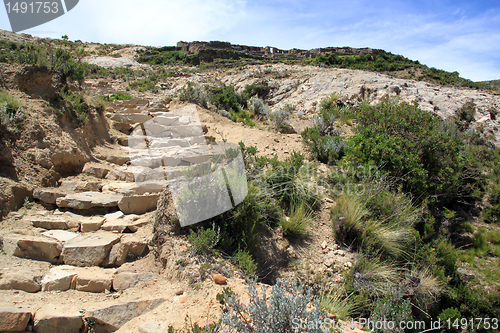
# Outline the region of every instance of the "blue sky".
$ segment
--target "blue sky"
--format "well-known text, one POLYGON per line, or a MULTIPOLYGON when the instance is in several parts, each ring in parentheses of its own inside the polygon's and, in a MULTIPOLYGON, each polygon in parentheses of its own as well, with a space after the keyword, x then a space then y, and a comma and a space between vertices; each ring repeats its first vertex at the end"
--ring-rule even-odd
MULTIPOLYGON (((432 67, 459 72, 462 77, 474 80, 500 79, 500 1, 454 0, 426 0, 420 1, 404 0, 362 0, 340 1, 270 0, 266 1, 226 0, 185 0, 181 1, 165 0, 80 0, 79 4, 71 11, 60 18, 24 32, 37 36, 59 38, 66 33, 73 40, 91 41, 105 43, 128 43, 144 45, 175 45, 177 41, 210 40, 228 41, 232 43, 259 46, 272 46, 284 49, 296 48, 307 49, 319 47, 336 46, 368 47, 381 49, 413 59, 432 67)), ((5 10, 0 10, 0 29, 11 30, 5 10)))

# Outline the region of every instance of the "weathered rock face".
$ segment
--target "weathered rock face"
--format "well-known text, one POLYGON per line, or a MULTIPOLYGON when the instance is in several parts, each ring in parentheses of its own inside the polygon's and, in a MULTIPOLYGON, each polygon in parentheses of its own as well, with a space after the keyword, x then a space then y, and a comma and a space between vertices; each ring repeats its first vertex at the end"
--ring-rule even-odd
POLYGON ((0 192, 0 216, 4 216, 8 214, 8 212, 16 210, 22 207, 24 202, 27 197, 29 198, 32 197, 33 189, 31 185, 23 183, 17 183, 9 179, 4 178, 0 177, 0 187, 3 189, 0 192))
POLYGON ((45 261, 47 261, 54 264, 60 262, 60 258, 62 250, 62 246, 60 242, 54 239, 42 236, 30 236, 15 234, 9 234, 4 237, 4 250, 7 254, 19 257, 45 261))
POLYGON ((57 92, 56 87, 56 83, 52 80, 56 72, 46 68, 34 66, 29 67, 25 67, 21 72, 16 75, 15 80, 19 89, 20 90, 36 98, 47 98, 51 99, 55 98, 57 92))
POLYGON ((0 307, 0 332, 19 332, 25 330, 32 315, 30 311, 15 308, 7 307, 0 307))
POLYGON ((84 325, 82 315, 77 312, 68 312, 68 310, 64 308, 59 308, 54 305, 49 304, 44 306, 39 310, 36 313, 34 317, 34 328, 36 333, 80 333, 84 325))
POLYGON ((116 235, 108 233, 96 233, 94 234, 81 235, 65 243, 64 249, 62 253, 62 257, 65 264, 75 266, 79 266, 83 267, 88 266, 98 266, 105 260, 114 244, 118 243, 120 241, 120 237, 116 235))
POLYGON ((144 313, 151 311, 167 300, 161 298, 159 299, 135 301, 124 303, 110 305, 90 310, 87 312, 86 317, 97 320, 100 323, 112 329, 117 330, 130 320, 144 313))

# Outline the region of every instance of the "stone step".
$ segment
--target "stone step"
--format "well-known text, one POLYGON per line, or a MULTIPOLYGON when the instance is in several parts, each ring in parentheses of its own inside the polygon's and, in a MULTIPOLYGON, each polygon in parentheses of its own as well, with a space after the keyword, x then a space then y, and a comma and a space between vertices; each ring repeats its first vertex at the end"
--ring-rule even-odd
POLYGON ((139 299, 122 302, 108 302, 82 309, 70 306, 70 307, 48 303, 35 311, 30 309, 28 304, 23 304, 22 308, 6 307, 0 307, 0 332, 25 332, 33 330, 38 333, 79 333, 88 331, 105 333, 114 332, 118 330, 128 322, 137 317, 147 313, 155 309, 166 301, 165 297, 154 299, 139 299), (90 330, 86 323, 92 323, 90 330), (33 328, 29 324, 32 319, 33 328))
POLYGON ((57 206, 61 208, 70 208, 80 210, 88 210, 96 207, 107 208, 118 207, 119 202, 123 197, 123 195, 113 193, 91 192, 83 192, 81 193, 69 194, 63 197, 58 198, 56 201, 57 206))
POLYGON ((6 254, 22 258, 45 261, 55 264, 63 264, 81 267, 99 266, 108 267, 118 267, 122 265, 128 256, 135 257, 140 256, 148 251, 148 240, 143 238, 119 234, 120 230, 124 231, 128 228, 136 230, 147 223, 147 221, 138 219, 134 221, 121 221, 117 220, 105 227, 112 232, 101 231, 81 234, 65 231, 56 230, 44 232, 40 235, 5 234, 3 238, 3 248, 6 254))

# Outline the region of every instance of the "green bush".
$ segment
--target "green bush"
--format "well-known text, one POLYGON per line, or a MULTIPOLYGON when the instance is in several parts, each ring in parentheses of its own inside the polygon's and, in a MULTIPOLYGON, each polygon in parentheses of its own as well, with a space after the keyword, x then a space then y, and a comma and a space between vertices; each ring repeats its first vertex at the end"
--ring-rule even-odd
POLYGON ((205 108, 209 107, 208 106, 208 97, 206 93, 203 88, 191 82, 187 82, 189 83, 181 89, 179 97, 180 101, 185 101, 197 104, 205 108))
POLYGON ((270 111, 268 107, 261 98, 252 98, 251 103, 252 101, 252 110, 255 115, 262 116, 268 116, 270 113, 270 111))
POLYGON ((255 96, 260 99, 265 99, 268 95, 271 90, 271 87, 269 86, 267 81, 263 80, 262 81, 249 85, 248 84, 245 88, 245 92, 248 96, 249 97, 253 97, 255 96))
POLYGON ((320 201, 320 196, 315 185, 311 182, 311 177, 314 170, 312 165, 307 165, 303 162, 305 158, 303 154, 294 151, 291 156, 281 163, 277 158, 270 160, 271 168, 266 171, 259 180, 262 182, 263 189, 267 195, 276 199, 283 203, 285 207, 290 207, 295 204, 299 205, 304 204, 310 208, 317 208, 320 201))
POLYGON ((250 278, 254 278, 256 274, 257 269, 257 265, 251 255, 248 251, 244 251, 240 250, 233 254, 235 264, 244 272, 246 276, 250 278))
POLYGON ((210 102, 218 108, 223 109, 227 111, 232 111, 236 113, 241 112, 247 105, 246 98, 236 92, 233 86, 227 86, 223 87, 208 87, 209 94, 209 98, 210 102))
POLYGON ((209 254, 212 250, 218 243, 220 239, 220 229, 216 229, 215 224, 211 229, 207 228, 205 229, 201 228, 195 231, 191 229, 188 237, 188 241, 191 245, 191 253, 201 255, 209 254))

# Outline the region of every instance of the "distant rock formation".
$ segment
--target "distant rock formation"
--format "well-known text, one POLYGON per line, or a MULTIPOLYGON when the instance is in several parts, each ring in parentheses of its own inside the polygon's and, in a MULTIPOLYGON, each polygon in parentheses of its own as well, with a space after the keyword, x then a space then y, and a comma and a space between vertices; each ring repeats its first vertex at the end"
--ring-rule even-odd
POLYGON ((184 42, 182 41, 177 43, 177 47, 191 54, 202 54, 205 56, 215 56, 219 57, 225 52, 217 52, 214 50, 222 50, 227 52, 226 57, 222 56, 221 58, 232 58, 229 54, 246 54, 253 58, 265 58, 289 60, 298 60, 308 58, 312 58, 321 53, 332 53, 343 56, 350 55, 358 55, 362 54, 379 55, 383 54, 387 55, 392 54, 381 49, 363 48, 337 47, 318 48, 309 50, 294 49, 284 50, 271 46, 261 47, 238 45, 227 42, 216 41, 204 42, 197 41, 193 42, 184 42), (213 52, 208 52, 210 50, 213 52))

